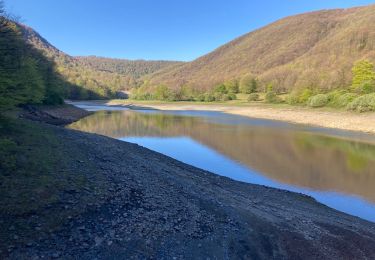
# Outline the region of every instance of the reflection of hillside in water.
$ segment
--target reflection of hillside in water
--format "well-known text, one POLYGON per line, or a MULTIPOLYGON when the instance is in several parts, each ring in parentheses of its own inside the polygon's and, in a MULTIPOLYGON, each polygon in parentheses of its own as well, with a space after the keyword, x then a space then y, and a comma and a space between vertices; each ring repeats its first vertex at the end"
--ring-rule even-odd
POLYGON ((317 135, 317 134, 293 131, 280 128, 265 127, 245 125, 228 125, 215 123, 200 117, 191 117, 154 113, 150 114, 130 111, 114 112, 105 112, 101 111, 70 126, 79 130, 96 133, 117 138, 131 136, 153 136, 157 137, 178 136, 188 136, 243 164, 248 166, 275 180, 285 183, 320 190, 332 190, 361 196, 375 203, 375 146, 370 144, 317 135))

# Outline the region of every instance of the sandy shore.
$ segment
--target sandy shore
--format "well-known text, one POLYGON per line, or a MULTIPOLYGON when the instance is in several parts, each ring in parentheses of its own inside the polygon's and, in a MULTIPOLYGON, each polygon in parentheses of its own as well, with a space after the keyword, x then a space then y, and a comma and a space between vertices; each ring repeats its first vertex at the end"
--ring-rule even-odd
POLYGON ((345 130, 365 132, 375 134, 375 112, 363 113, 359 113, 344 111, 333 111, 317 109, 313 109, 300 107, 277 107, 259 104, 259 105, 240 106, 226 105, 210 105, 175 103, 156 104, 150 103, 133 103, 129 102, 125 103, 120 101, 108 101, 107 105, 123 105, 132 108, 150 108, 162 110, 198 110, 217 111, 249 117, 276 120, 285 121, 293 123, 345 130))

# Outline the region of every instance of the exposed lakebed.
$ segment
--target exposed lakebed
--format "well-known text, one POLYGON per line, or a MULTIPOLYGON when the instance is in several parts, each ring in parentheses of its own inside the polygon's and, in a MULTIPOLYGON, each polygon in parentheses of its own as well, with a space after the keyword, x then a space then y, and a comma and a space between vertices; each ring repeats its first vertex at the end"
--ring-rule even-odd
POLYGON ((194 111, 170 111, 148 110, 135 111, 120 107, 96 106, 90 103, 78 104, 81 108, 97 112, 69 126, 72 128, 88 132, 101 134, 122 140, 135 143, 189 164, 236 180, 289 190, 310 195, 320 202, 338 210, 375 222, 375 137, 370 135, 302 126, 275 121, 255 119, 216 112, 194 111))

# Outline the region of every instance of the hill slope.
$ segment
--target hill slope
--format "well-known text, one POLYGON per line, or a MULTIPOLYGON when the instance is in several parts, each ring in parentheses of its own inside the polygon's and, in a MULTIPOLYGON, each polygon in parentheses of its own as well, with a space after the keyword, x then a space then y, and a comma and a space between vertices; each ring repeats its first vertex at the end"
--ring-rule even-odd
POLYGON ((263 82, 273 82, 275 87, 284 90, 296 87, 307 87, 330 88, 349 84, 351 79, 351 67, 356 60, 365 58, 375 61, 375 5, 348 9, 324 10, 285 18, 258 30, 254 31, 236 39, 206 55, 186 64, 169 68, 156 73, 150 78, 151 85, 164 84, 174 88, 186 84, 198 89, 208 89, 217 84, 229 79, 240 78, 248 73, 255 74, 263 82))
POLYGON ((76 57, 70 56, 59 50, 31 28, 24 25, 19 26, 26 41, 44 53, 48 57, 55 61, 59 71, 70 83, 74 84, 80 88, 70 90, 67 95, 72 98, 81 98, 81 99, 111 96, 117 91, 122 90, 126 90, 137 85, 140 77, 157 71, 161 69, 182 62, 170 61, 155 61, 133 60, 102 58, 93 56, 87 57, 76 57))

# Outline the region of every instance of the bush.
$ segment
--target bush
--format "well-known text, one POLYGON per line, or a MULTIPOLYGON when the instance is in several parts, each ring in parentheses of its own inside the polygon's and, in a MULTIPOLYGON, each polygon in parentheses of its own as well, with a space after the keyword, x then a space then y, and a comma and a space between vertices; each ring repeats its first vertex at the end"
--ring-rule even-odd
POLYGON ((225 85, 224 84, 220 84, 218 85, 214 88, 214 92, 217 93, 223 94, 227 94, 228 92, 225 85))
POLYGON ((295 105, 299 103, 299 97, 297 92, 293 92, 289 94, 286 98, 286 103, 290 104, 291 105, 295 105))
POLYGON ((366 81, 359 85, 356 90, 358 90, 356 91, 362 94, 369 94, 375 92, 375 80, 370 80, 372 81, 366 81))
POLYGON ((318 94, 316 95, 311 97, 307 102, 308 106, 316 108, 318 107, 322 107, 328 104, 329 100, 328 95, 324 94, 318 94))
POLYGON ((312 90, 308 89, 304 89, 298 97, 298 102, 304 104, 310 99, 313 95, 314 94, 312 90))
POLYGON ((281 101, 281 100, 276 94, 274 91, 270 91, 266 93, 265 98, 265 102, 270 103, 280 103, 281 101))
POLYGON ((205 97, 204 101, 207 102, 211 102, 215 101, 215 97, 211 94, 210 93, 206 93, 205 96, 205 97))
POLYGON ((197 96, 195 100, 200 102, 204 102, 205 100, 205 94, 201 94, 197 96))
POLYGON ((347 108, 350 110, 356 111, 358 112, 375 111, 375 93, 371 93, 373 94, 368 94, 355 98, 352 102, 348 104, 347 108))
POLYGON ((248 97, 248 99, 246 99, 250 102, 251 101, 258 101, 259 99, 259 94, 255 93, 251 93, 248 97))
POLYGON ((236 94, 232 93, 228 94, 228 99, 231 100, 236 100, 237 98, 236 94))
POLYGON ((348 104, 354 100, 357 96, 357 94, 351 93, 346 93, 340 92, 342 93, 338 93, 328 94, 331 96, 330 99, 330 103, 329 105, 333 107, 342 108, 347 107, 348 104))
POLYGON ((313 91, 309 89, 298 89, 300 90, 295 90, 290 93, 286 98, 286 102, 291 105, 302 104, 306 104, 309 99, 313 96, 313 91))

